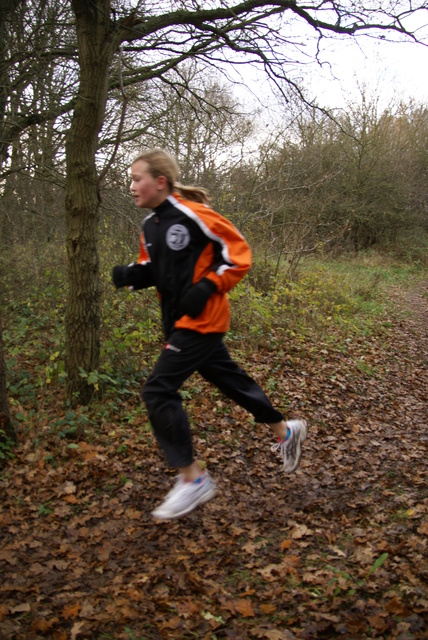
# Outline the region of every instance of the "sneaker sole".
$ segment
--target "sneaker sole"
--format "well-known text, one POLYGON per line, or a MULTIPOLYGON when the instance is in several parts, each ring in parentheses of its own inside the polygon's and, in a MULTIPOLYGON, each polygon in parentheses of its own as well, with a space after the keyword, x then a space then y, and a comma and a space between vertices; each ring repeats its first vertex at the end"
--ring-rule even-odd
POLYGON ((185 509, 177 513, 170 515, 164 515, 156 513, 156 510, 152 512, 152 516, 156 519, 161 521, 176 519, 184 516, 191 512, 196 508, 201 505, 207 502, 213 498, 217 495, 217 489, 214 485, 209 491, 200 496, 200 498, 191 505, 185 509))

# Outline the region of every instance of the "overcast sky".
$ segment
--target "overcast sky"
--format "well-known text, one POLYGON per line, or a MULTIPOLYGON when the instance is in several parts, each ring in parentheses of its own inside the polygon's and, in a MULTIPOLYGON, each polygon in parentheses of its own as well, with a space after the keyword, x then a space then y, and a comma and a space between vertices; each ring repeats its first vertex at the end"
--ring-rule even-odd
MULTIPOLYGON (((360 97, 361 93, 358 87, 365 86, 368 97, 379 99, 379 106, 381 110, 390 105, 391 101, 408 101, 413 98, 417 103, 428 104, 428 23, 428 9, 406 24, 409 29, 415 30, 421 41, 427 43, 426 46, 409 41, 403 42, 391 42, 371 36, 324 38, 322 41, 321 60, 326 62, 321 67, 316 63, 296 67, 297 73, 302 75, 309 97, 316 99, 320 105, 329 108, 344 107, 349 100, 360 97)), ((265 76, 250 69, 241 67, 242 80, 251 88, 254 95, 263 102, 265 107, 273 106, 272 100, 268 98, 269 91, 265 76)), ((310 30, 300 37, 302 43, 307 42, 308 53, 315 50, 310 43, 310 30)))
POLYGON ((312 80, 311 85, 320 98, 328 102, 328 106, 341 106, 349 95, 356 94, 358 83, 366 84, 368 89, 381 96, 386 105, 390 99, 396 98, 406 100, 412 98, 419 102, 428 103, 428 46, 418 45, 411 43, 393 43, 371 40, 364 40, 359 48, 355 43, 340 42, 330 44, 327 56, 331 64, 331 72, 327 65, 322 72, 318 66, 311 74, 312 80), (333 79, 333 75, 337 77, 338 81, 333 79))

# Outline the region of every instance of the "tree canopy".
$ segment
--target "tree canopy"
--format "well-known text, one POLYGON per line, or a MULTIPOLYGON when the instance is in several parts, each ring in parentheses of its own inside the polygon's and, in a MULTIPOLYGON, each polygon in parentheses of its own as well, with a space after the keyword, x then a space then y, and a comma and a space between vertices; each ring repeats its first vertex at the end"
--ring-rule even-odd
POLYGON ((171 69, 177 69, 184 60, 198 59, 217 69, 219 65, 251 63, 260 66, 279 87, 300 91, 295 76, 296 68, 321 54, 324 40, 328 38, 366 36, 400 41, 404 39, 418 41, 418 32, 411 32, 409 19, 427 10, 426 1, 369 3, 351 2, 296 2, 288 0, 246 0, 237 3, 212 1, 203 3, 178 1, 162 2, 99 0, 89 3, 82 0, 45 0, 41 2, 15 0, 5 3, 0 13, 0 29, 2 34, 1 69, 3 92, 0 107, 2 122, 1 149, 3 158, 7 148, 24 130, 74 112, 82 76, 81 68, 95 44, 112 53, 107 86, 110 94, 155 78, 171 81, 166 75, 171 69), (83 15, 88 17, 85 28, 79 31, 78 26, 83 15), (41 88, 49 80, 48 96, 41 88))

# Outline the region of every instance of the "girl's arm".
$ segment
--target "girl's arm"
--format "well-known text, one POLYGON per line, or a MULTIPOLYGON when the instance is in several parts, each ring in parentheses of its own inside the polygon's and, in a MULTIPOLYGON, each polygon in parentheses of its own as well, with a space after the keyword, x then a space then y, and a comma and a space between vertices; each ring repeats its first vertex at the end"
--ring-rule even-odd
POLYGON ((152 270, 152 266, 145 246, 143 234, 140 235, 140 254, 138 263, 132 263, 127 266, 118 266, 114 267, 112 276, 114 284, 118 288, 126 286, 136 290, 140 290, 155 285, 155 282, 152 270))
POLYGON ((213 241, 215 255, 209 272, 204 276, 214 283, 218 292, 225 293, 232 289, 244 276, 250 268, 252 256, 250 247, 238 229, 228 220, 207 207, 204 211, 201 206, 197 213, 202 223, 202 228, 207 236, 213 241))

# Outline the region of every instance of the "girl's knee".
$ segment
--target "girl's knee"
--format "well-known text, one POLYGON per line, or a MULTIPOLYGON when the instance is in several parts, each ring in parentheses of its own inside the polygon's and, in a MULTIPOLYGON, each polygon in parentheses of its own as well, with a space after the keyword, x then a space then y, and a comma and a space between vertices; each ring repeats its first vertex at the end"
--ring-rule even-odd
POLYGON ((159 402, 161 398, 161 394, 152 389, 150 385, 146 383, 146 385, 142 388, 141 393, 141 398, 148 408, 151 406, 155 407, 159 402))

